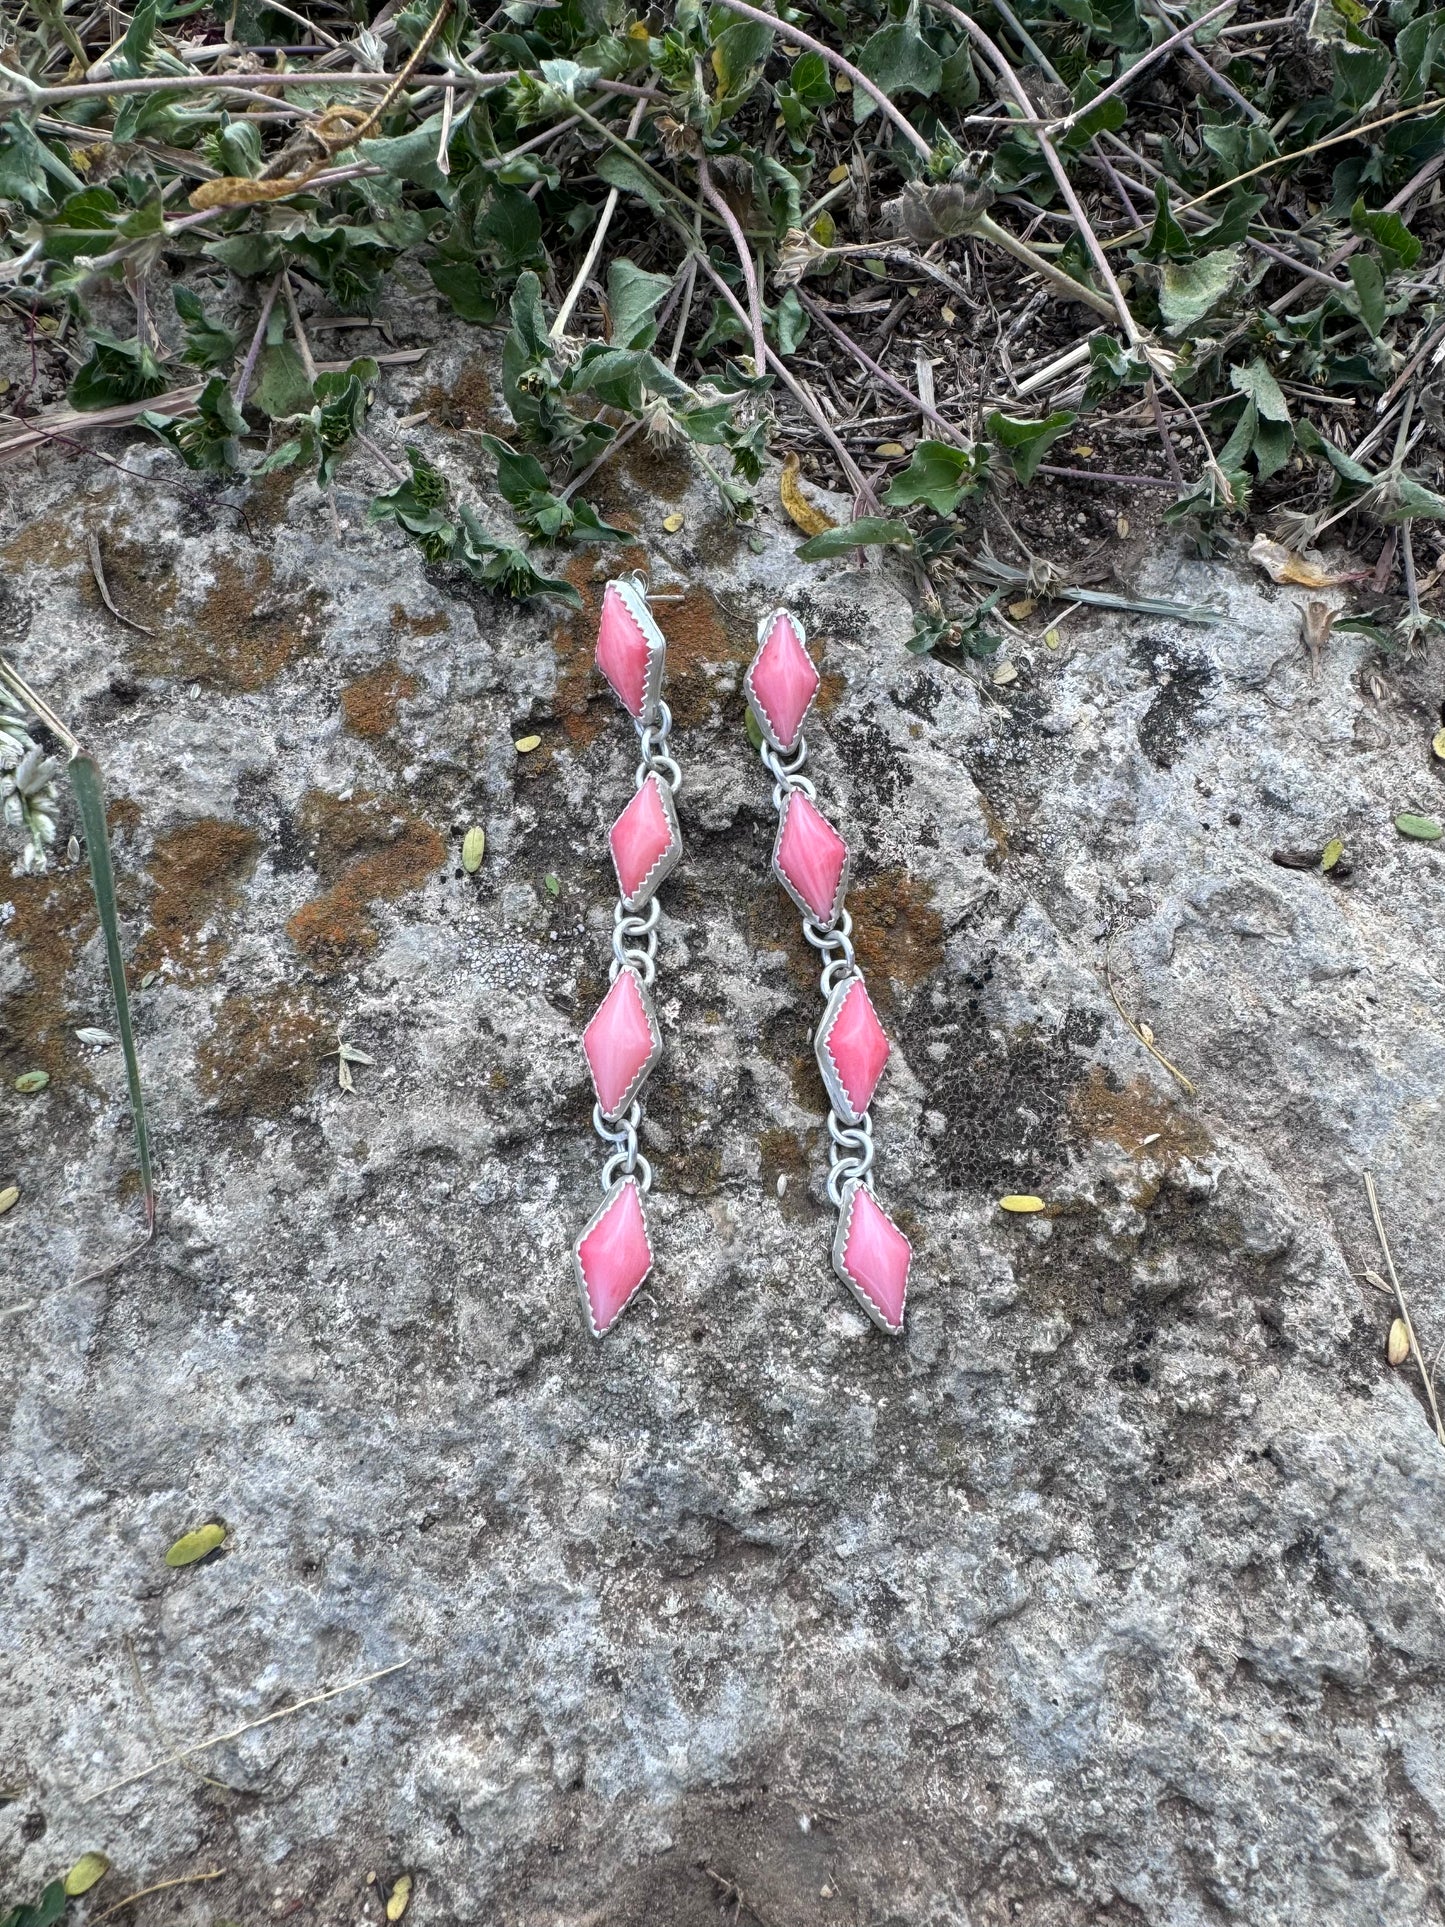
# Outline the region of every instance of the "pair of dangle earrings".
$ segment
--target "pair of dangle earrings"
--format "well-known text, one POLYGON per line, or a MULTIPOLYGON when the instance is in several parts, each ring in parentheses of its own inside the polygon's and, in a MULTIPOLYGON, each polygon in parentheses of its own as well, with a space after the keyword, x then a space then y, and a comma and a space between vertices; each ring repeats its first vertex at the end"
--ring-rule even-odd
MULTIPOLYGON (((663 1042, 652 999, 660 912, 657 891, 681 860, 682 848, 675 803, 682 773, 668 749, 672 716, 662 696, 666 644, 637 577, 611 580, 603 594, 596 663, 634 723, 641 748, 634 794, 608 833, 618 885, 609 991, 584 1030, 582 1042, 595 1090, 594 1128, 608 1150, 601 1174, 604 1201, 573 1247, 574 1265, 589 1329, 601 1338, 649 1276, 654 1260, 643 1204, 654 1174, 639 1146, 643 1088, 662 1054, 663 1042)), ((825 1007, 813 1039, 830 1106, 831 1153, 827 1192, 839 1215, 831 1254, 835 1271, 876 1326, 893 1335, 902 1333, 912 1246, 874 1197, 871 1102, 892 1051, 856 962, 846 895, 851 865, 847 844, 817 806, 815 784, 803 773, 808 753, 802 729, 821 682, 798 619, 778 609, 759 624, 758 647, 744 682, 779 820, 772 856, 773 873, 802 913, 804 936, 822 959, 820 984, 825 1007)))

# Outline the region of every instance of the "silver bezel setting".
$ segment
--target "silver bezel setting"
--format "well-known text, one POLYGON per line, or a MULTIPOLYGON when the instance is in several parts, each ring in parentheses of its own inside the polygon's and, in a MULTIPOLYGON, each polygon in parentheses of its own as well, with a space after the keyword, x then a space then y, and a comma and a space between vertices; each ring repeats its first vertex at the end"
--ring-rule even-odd
POLYGON ((832 1055, 829 1043, 831 1031, 847 997, 855 985, 861 985, 872 1007, 872 1000, 862 973, 856 969, 836 986, 830 996, 815 1034, 815 1051, 821 1075, 833 1109, 848 1126, 858 1126, 867 1112, 853 1107, 839 1069, 832 1055))
POLYGON ((665 671, 665 639, 649 608, 644 590, 631 576, 611 579, 606 587, 616 591, 626 610, 636 624, 647 646, 648 658, 641 712, 633 719, 644 728, 657 720, 665 671))
MULTIPOLYGON (((779 861, 779 854, 789 813, 801 791, 794 790, 787 793, 780 811, 772 858, 773 872, 791 899, 806 918, 828 929, 835 922, 841 913, 851 878, 851 852, 844 838, 844 860, 828 918, 818 918, 811 905, 804 900, 785 873, 779 861)), ((836 826, 830 825, 837 835, 836 826)))
POLYGON ((639 1292, 654 1268, 655 1256, 647 1223, 643 1195, 635 1177, 625 1177, 612 1186, 603 1202, 574 1243, 573 1249, 574 1271, 586 1322, 593 1337, 601 1340, 614 1326, 639 1292), (599 1327, 594 1320, 580 1253, 583 1243, 616 1203, 621 1192, 629 1186, 637 1191, 644 1237, 648 1253, 648 1266, 607 1327, 599 1327))
POLYGON ((816 699, 821 682, 816 686, 791 739, 785 739, 776 731, 754 688, 753 673, 773 627, 780 617, 785 617, 793 628, 803 649, 808 654, 805 624, 790 610, 779 606, 758 624, 758 646, 744 679, 744 691, 747 705, 765 739, 774 750, 785 754, 793 752, 801 738, 804 725, 816 699))
MULTIPOLYGON (((671 838, 668 847, 653 865, 631 896, 622 894, 622 879, 618 872, 619 897, 628 913, 635 913, 644 909, 656 891, 678 865, 683 854, 679 823, 672 791, 669 784, 656 772, 652 770, 638 787, 638 793, 649 784, 656 785, 671 838)), ((617 867, 609 830, 609 851, 613 857, 615 872, 617 867)))
MULTIPOLYGON (((887 1334, 895 1337, 903 1335, 907 1300, 908 1280, 905 1278, 904 1299, 897 1326, 890 1323, 847 1270, 844 1259, 854 1204, 858 1193, 869 1188, 862 1179, 855 1179, 845 1185, 840 1206, 839 1218, 832 1251, 832 1261, 835 1272, 872 1323, 887 1334)), ((901 1229, 899 1234, 908 1246, 911 1266, 913 1247, 901 1229)))
POLYGON ((608 1124, 616 1124, 629 1110, 663 1053, 663 1039, 648 988, 641 975, 636 969, 629 965, 623 968, 610 986, 607 995, 611 995, 623 975, 631 976, 636 985, 652 1042, 648 1056, 633 1077, 617 1105, 611 1109, 604 1108, 592 1072, 591 1060, 586 1056, 585 1041, 588 1032, 602 1010, 606 997, 583 1029, 583 1052, 599 1108, 608 1124))

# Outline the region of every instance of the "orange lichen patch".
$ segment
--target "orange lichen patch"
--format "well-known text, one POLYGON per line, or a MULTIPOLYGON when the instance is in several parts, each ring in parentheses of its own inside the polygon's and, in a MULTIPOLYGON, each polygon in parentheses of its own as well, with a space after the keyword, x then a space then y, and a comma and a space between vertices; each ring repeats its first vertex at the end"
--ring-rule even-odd
POLYGON ((223 1117, 281 1117, 312 1089, 329 1038, 330 1028, 323 1014, 303 991, 282 985, 258 994, 231 996, 224 1002, 211 1033, 198 1046, 195 1077, 201 1093, 223 1117))
POLYGON ((73 1010, 67 999, 65 983, 81 951, 99 925, 88 871, 83 865, 65 871, 8 879, 3 887, 14 912, 0 926, 0 952, 7 943, 15 948, 27 981, 0 1000, 0 1071, 7 1083, 24 1071, 43 1068, 54 1080, 83 1078, 71 1032, 76 1023, 97 1021, 94 1013, 73 1010))
POLYGON ((494 412, 494 396, 490 381, 482 364, 475 361, 467 363, 449 391, 435 384, 421 394, 419 405, 427 410, 433 424, 441 429, 457 430, 466 429, 483 430, 506 438, 515 433, 515 426, 507 415, 494 412))
POLYGON ((361 677, 344 688, 341 694, 341 706, 346 727, 353 734, 373 740, 386 736, 395 727, 400 703, 416 694, 420 684, 416 677, 402 671, 398 663, 392 661, 361 677))
POLYGON ((756 647, 756 630, 723 608, 708 589, 694 585, 679 600, 659 604, 656 613, 667 639, 667 696, 676 724, 684 729, 713 721, 722 698, 721 681, 739 689, 741 676, 756 647))
POLYGON ((445 610, 440 610, 424 615, 414 615, 408 612, 402 604, 394 603, 390 612, 390 622, 393 629, 414 636, 429 636, 446 631, 450 626, 451 619, 445 610))
POLYGON ((1069 1107, 1074 1126, 1085 1139, 1111 1141, 1131 1157, 1145 1157, 1165 1165, 1206 1154, 1212 1145, 1204 1126, 1141 1075, 1116 1088, 1101 1065, 1093 1065, 1087 1079, 1070 1094, 1069 1107))
MULTIPOLYGON (((632 437, 613 463, 603 466, 593 486, 594 500, 605 477, 615 477, 618 470, 624 472, 631 483, 651 497, 667 501, 676 501, 686 493, 697 472, 687 445, 670 445, 658 442, 644 433, 632 437)), ((617 500, 615 483, 606 489, 606 500, 617 500)))
POLYGON ((290 918, 286 931, 302 955, 320 972, 334 971, 352 956, 375 947, 379 935, 368 914, 373 903, 394 900, 423 884, 446 861, 446 841, 422 819, 393 810, 385 799, 363 794, 346 800, 315 790, 304 799, 300 815, 302 825, 314 838, 318 873, 330 887, 290 918))
POLYGON ((647 568, 647 556, 644 548, 628 546, 610 554, 601 573, 597 573, 597 558, 581 552, 565 565, 564 577, 581 595, 582 609, 563 618, 553 635, 559 673, 551 711, 561 724, 567 740, 580 750, 592 742, 605 726, 609 716, 601 678, 595 674, 593 660, 603 592, 607 577, 647 568))
MULTIPOLYGON (((315 649, 323 601, 315 587, 289 589, 276 585, 270 559, 217 557, 213 565, 213 580, 196 609, 173 611, 175 596, 170 558, 160 555, 162 582, 138 580, 122 594, 111 581, 122 608, 146 608, 146 619, 157 629, 154 636, 131 635, 132 663, 141 674, 191 680, 226 690, 252 693, 268 685, 294 659, 315 649), (169 595, 157 594, 169 585, 169 595)), ((135 571, 139 579, 152 572, 145 568, 135 571)))
POLYGON ((136 947, 133 968, 141 974, 169 963, 178 974, 196 980, 211 977, 229 945, 215 927, 218 917, 236 903, 240 885, 253 869, 261 845, 258 835, 241 824, 205 818, 181 823, 157 841, 149 866, 154 887, 149 926, 136 947))
POLYGON ((884 870, 863 884, 854 884, 849 894, 857 955, 875 1001, 882 1007, 892 1003, 892 984, 916 988, 944 962, 944 924, 933 903, 933 890, 902 868, 884 870))

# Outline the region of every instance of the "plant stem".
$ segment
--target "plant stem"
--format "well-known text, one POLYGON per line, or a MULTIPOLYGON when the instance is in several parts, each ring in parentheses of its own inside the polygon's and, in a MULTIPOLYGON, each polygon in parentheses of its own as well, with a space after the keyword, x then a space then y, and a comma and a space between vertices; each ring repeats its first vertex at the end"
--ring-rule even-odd
POLYGON ((883 368, 829 316, 816 301, 799 287, 796 291, 801 305, 816 320, 841 344, 866 371, 926 419, 939 427, 950 440, 962 447, 972 446, 963 433, 883 368))
POLYGON ((234 399, 239 412, 243 407, 275 300, 287 273, 283 268, 274 278, 264 298, 257 324, 237 381, 234 399))
MULTIPOLYGON (((601 252, 620 197, 620 190, 616 187, 610 187, 589 247, 549 331, 550 338, 558 343, 564 336, 567 324, 601 252)), ((648 104, 645 99, 638 101, 628 125, 627 136, 629 140, 635 137, 648 104)))
POLYGON ((771 28, 785 41, 802 47, 822 57, 827 63, 846 75, 855 87, 865 92, 927 162, 933 157, 931 145, 875 83, 850 61, 812 36, 743 0, 717 0, 727 10, 771 28))
POLYGON ((1153 64, 1221 14, 1233 10, 1239 0, 1219 0, 1219 4, 1145 53, 1084 104, 1063 118, 1050 123, 1047 131, 1052 135, 1066 134, 1086 114, 1090 113, 1103 101, 1113 97, 1134 81, 1153 64))
POLYGON ((747 293, 752 336, 754 374, 762 374, 766 364, 766 346, 762 302, 755 266, 748 243, 734 212, 713 184, 705 154, 699 153, 697 163, 699 185, 702 196, 712 207, 729 231, 742 272, 747 293))

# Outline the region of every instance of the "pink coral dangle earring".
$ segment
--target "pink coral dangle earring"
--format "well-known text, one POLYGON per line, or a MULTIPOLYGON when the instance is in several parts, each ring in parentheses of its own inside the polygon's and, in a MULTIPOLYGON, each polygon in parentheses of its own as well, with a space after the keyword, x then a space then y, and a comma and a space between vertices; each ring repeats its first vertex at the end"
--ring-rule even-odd
POLYGON ((672 716, 661 696, 666 646, 638 577, 611 580, 604 590, 595 662, 636 725, 641 750, 635 793, 608 833, 620 896, 615 907, 610 989, 584 1030, 582 1044, 595 1089, 594 1129, 610 1150, 600 1178, 606 1199, 574 1245, 575 1271, 590 1331, 599 1339, 615 1322, 650 1273, 654 1260, 642 1202, 652 1183, 651 1165, 638 1147, 642 1089, 661 1055, 662 1038, 652 1001, 660 907, 655 892, 679 862, 682 847, 674 801, 682 773, 667 748, 672 716))
POLYGON ((911 1243, 873 1197, 874 1145, 869 1107, 892 1050, 853 954, 852 920, 844 904, 851 860, 845 841, 817 808, 815 785, 802 772, 808 754, 802 727, 822 680, 808 651, 802 623, 780 608, 759 623, 759 647, 745 679, 746 701, 761 733, 760 759, 774 779, 773 800, 780 819, 772 856, 773 872, 803 913, 804 936, 823 956, 821 987, 826 1006, 814 1036, 815 1051, 831 1106, 829 1129, 833 1147, 826 1193, 840 1213, 831 1256, 835 1271, 876 1326, 893 1335, 902 1333, 912 1252, 911 1243))

